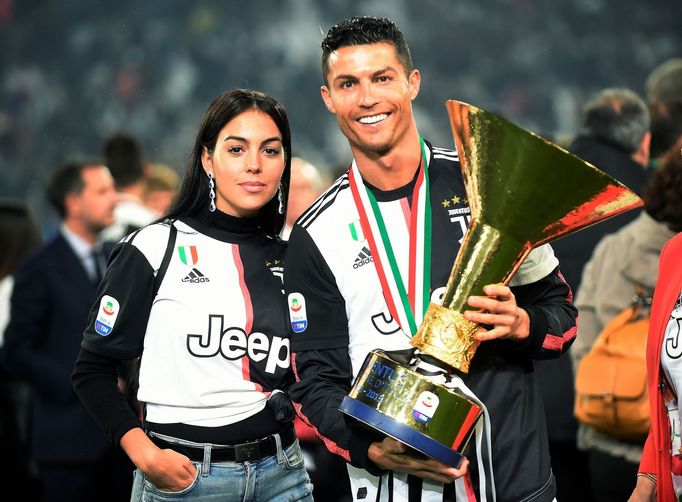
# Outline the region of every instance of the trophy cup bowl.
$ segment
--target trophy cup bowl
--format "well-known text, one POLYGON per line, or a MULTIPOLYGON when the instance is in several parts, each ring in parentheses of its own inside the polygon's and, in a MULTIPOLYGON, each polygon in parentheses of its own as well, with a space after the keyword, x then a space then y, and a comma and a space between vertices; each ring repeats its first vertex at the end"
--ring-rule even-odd
MULTIPOLYGON (((484 296, 483 287, 489 284, 508 284, 515 272, 533 248, 641 205, 642 201, 635 193, 597 168, 545 139, 487 111, 459 101, 449 100, 446 104, 461 165, 471 212, 471 222, 462 242, 451 271, 441 305, 431 303, 411 344, 445 371, 467 373, 478 343, 473 336, 480 326, 464 318, 469 295, 484 296)), ((439 461, 457 467, 482 411, 476 403, 461 392, 440 383, 380 351, 371 351, 357 376, 352 389, 339 406, 341 411, 439 461), (391 373, 395 379, 379 377, 384 373, 391 373), (431 415, 418 416, 425 407, 431 415)))

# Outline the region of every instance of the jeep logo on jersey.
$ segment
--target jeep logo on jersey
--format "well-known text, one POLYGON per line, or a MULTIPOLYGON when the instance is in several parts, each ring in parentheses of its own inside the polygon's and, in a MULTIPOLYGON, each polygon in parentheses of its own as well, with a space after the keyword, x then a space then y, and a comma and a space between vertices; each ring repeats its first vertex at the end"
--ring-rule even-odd
POLYGON ((101 300, 100 305, 95 322, 95 331, 102 336, 106 336, 110 334, 114 326, 120 309, 119 302, 113 297, 108 295, 104 295, 101 300))
POLYGON ((302 333, 307 327, 308 322, 305 303, 305 299, 301 293, 295 292, 288 295, 288 299, 289 313, 292 330, 296 333, 302 333))
POLYGON ((290 347, 288 339, 275 336, 270 340, 267 335, 257 332, 253 332, 247 336, 246 332, 242 328, 236 327, 230 327, 224 330, 224 317, 220 315, 209 315, 208 333, 204 334, 187 334, 187 347, 190 354, 196 357, 214 357, 219 354, 224 358, 230 360, 236 360, 246 356, 251 360, 255 362, 266 360, 265 373, 274 374, 277 367, 285 369, 290 367, 290 347))

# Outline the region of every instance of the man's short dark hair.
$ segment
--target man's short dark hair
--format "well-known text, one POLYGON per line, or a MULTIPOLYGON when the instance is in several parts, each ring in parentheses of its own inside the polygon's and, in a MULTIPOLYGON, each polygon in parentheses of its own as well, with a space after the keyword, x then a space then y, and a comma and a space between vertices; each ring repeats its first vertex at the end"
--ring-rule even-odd
POLYGON ((114 179, 117 189, 124 188, 133 185, 142 179, 144 175, 144 163, 142 150, 136 139, 129 135, 124 133, 117 133, 107 138, 103 146, 102 154, 106 165, 109 169, 114 179))
POLYGON ((621 148, 630 154, 635 153, 638 149, 642 139, 650 128, 650 117, 648 109, 643 100, 637 94, 627 89, 614 88, 603 90, 593 99, 584 106, 582 134, 603 140, 621 148))
POLYGON ((657 159, 663 156, 676 142, 680 138, 682 138, 682 101, 678 102, 660 102, 655 104, 650 107, 651 119, 651 132, 652 136, 651 140, 650 153, 652 159, 657 159))
POLYGON ((47 196, 49 201, 63 220, 66 216, 66 196, 72 193, 78 194, 82 191, 85 185, 82 174, 85 167, 100 165, 98 162, 88 162, 81 160, 69 160, 60 165, 50 178, 47 188, 47 196))
POLYGON ((329 69, 329 58, 332 53, 342 47, 383 43, 388 43, 394 46, 399 60, 408 74, 414 69, 409 48, 400 29, 394 22, 385 17, 362 16, 349 18, 330 28, 321 45, 322 49, 322 73, 325 85, 328 85, 327 76, 329 69))

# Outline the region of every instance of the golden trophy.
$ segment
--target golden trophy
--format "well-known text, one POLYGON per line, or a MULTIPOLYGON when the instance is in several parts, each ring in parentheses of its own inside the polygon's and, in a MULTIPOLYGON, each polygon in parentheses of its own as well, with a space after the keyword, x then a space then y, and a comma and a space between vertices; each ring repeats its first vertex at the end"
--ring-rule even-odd
POLYGON ((471 212, 471 221, 453 265, 441 305, 431 303, 411 344, 418 349, 417 361, 405 359, 377 350, 370 352, 359 372, 352 389, 340 406, 341 411, 429 456, 449 465, 458 467, 464 450, 482 413, 476 399, 420 370, 420 359, 440 367, 444 373, 467 373, 478 343, 473 336, 480 326, 462 317, 470 295, 484 296, 483 287, 489 284, 507 284, 533 248, 641 205, 641 199, 622 184, 566 150, 487 111, 459 101, 449 100, 446 104, 461 165, 471 212))

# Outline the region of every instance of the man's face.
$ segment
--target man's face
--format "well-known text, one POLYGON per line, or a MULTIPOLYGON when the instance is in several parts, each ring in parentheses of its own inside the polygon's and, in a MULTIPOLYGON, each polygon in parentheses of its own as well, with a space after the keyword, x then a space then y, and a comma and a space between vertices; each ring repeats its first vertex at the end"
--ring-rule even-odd
POLYGON ((77 194, 70 194, 67 198, 67 209, 68 215, 79 220, 88 231, 95 234, 114 223, 114 209, 117 203, 117 195, 112 177, 108 169, 103 166, 89 166, 82 171, 84 186, 81 192, 77 194))
POLYGON ((327 79, 328 85, 321 88, 322 97, 327 108, 336 115, 340 128, 353 147, 369 155, 383 155, 389 152, 403 140, 413 123, 411 101, 418 95, 420 83, 420 73, 415 69, 408 75, 398 58, 394 46, 388 43, 373 44, 343 47, 331 54, 329 59, 327 79))

